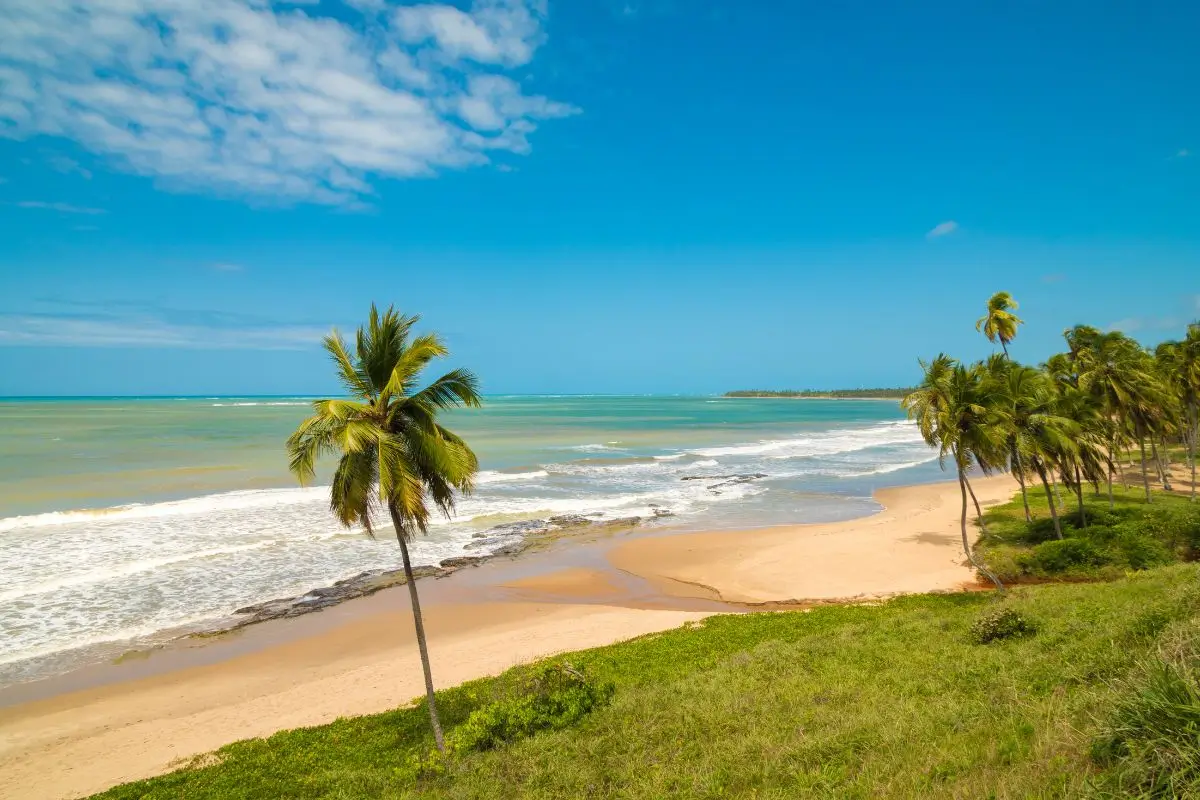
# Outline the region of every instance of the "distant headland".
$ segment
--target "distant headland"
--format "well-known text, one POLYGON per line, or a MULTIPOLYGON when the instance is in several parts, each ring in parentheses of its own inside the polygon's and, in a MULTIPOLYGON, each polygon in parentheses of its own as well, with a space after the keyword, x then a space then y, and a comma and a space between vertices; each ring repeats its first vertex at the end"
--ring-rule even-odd
POLYGON ((724 397, 733 398, 781 398, 804 399, 892 399, 899 400, 911 392, 912 388, 865 388, 861 389, 809 390, 737 390, 724 393, 724 397))

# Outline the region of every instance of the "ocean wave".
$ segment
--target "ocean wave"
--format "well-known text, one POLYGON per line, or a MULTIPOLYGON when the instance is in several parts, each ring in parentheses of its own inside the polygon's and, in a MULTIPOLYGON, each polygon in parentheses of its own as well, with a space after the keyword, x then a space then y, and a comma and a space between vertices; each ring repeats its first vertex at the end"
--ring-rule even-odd
POLYGON ((211 407, 244 407, 267 406, 310 406, 312 402, 282 401, 258 401, 252 402, 249 401, 245 402, 211 403, 211 407))
POLYGON ((0 519, 0 533, 17 530, 83 523, 198 515, 219 511, 239 510, 280 507, 327 500, 329 487, 306 487, 298 488, 236 491, 152 504, 133 504, 107 508, 51 512, 0 519))
POLYGON ((546 469, 523 472, 509 472, 486 470, 479 472, 476 477, 476 484, 484 484, 528 481, 548 477, 546 469))
POLYGON ((144 572, 179 563, 256 550, 274 545, 278 542, 272 539, 243 545, 215 548, 165 557, 140 560, 113 567, 92 570, 41 583, 0 592, 0 601, 11 601, 25 597, 43 594, 64 589, 129 577, 144 572))
POLYGON ((580 452, 607 452, 620 451, 620 448, 612 446, 620 442, 614 442, 606 444, 594 443, 569 446, 564 449, 580 452))
POLYGON ((712 457, 722 457, 767 456, 778 459, 834 455, 890 445, 914 444, 922 441, 915 423, 885 423, 863 428, 840 429, 811 433, 784 439, 764 440, 754 443, 697 449, 690 452, 698 455, 712 457))

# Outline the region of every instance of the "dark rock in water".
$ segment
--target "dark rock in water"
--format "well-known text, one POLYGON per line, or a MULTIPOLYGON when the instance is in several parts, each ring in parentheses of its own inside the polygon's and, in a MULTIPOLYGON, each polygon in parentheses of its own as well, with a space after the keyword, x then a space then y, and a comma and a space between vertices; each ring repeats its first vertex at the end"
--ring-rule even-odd
POLYGON ((568 514, 556 516, 549 518, 548 522, 552 525, 558 528, 562 528, 583 527, 592 525, 597 514, 587 515, 568 514))
POLYGON ((454 567, 454 568, 477 565, 487 559, 487 556, 462 556, 458 557, 454 557, 442 560, 440 563, 443 568, 454 567))
POLYGON ((550 523, 546 520, 535 519, 530 520, 501 524, 473 534, 473 538, 479 539, 542 533, 548 531, 550 523))
POLYGON ((594 523, 594 527, 602 527, 606 528, 615 527, 635 527, 641 524, 641 518, 636 516, 631 517, 619 518, 609 520, 605 520, 594 523))
POLYGON ((654 517, 657 518, 672 517, 676 515, 668 509, 657 507, 656 506, 653 510, 654 517))
POLYGON ((714 490, 725 487, 747 483, 754 480, 767 477, 766 474, 756 473, 752 474, 735 476, 727 480, 708 486, 708 490, 714 490))
POLYGON ((279 598, 248 606, 237 609, 233 613, 237 615, 250 614, 255 614, 275 609, 285 609, 294 603, 299 598, 293 597, 279 598))
POLYGON ((749 474, 704 475, 684 476, 680 479, 684 481, 701 480, 724 480, 730 482, 742 483, 764 478, 769 477, 765 473, 751 473, 749 474))

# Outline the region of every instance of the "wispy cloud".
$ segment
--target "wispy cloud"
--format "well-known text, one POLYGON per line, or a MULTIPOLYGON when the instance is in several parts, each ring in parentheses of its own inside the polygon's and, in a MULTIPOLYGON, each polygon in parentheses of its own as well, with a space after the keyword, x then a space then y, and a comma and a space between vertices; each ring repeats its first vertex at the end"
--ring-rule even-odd
POLYGON ((236 263, 224 262, 219 262, 211 265, 211 269, 218 272, 222 272, 231 273, 244 271, 244 267, 236 263))
POLYGON ((159 309, 134 303, 127 304, 67 303, 43 312, 0 313, 0 347, 45 346, 194 349, 209 350, 238 349, 261 350, 299 350, 313 348, 330 329, 328 325, 293 324, 214 312, 159 309))
POLYGON ((1187 148, 1183 148, 1178 150, 1174 157, 1177 158, 1186 158, 1190 157, 1191 153, 1187 148))
POLYGON ((1041 276, 1041 282, 1051 284, 1065 282, 1067 279, 1067 275, 1063 273, 1052 273, 1041 276))
POLYGON ((57 202, 29 201, 21 201, 14 204, 18 207, 26 209, 48 210, 63 213, 89 215, 101 215, 107 213, 104 209, 77 206, 65 203, 57 202))
POLYGON ((1185 323, 1176 317, 1132 317, 1119 320, 1106 326, 1107 331, 1120 331, 1126 333, 1133 333, 1139 331, 1158 331, 1183 327, 1185 323))
POLYGON ((931 240, 949 235, 955 232, 959 226, 957 221, 949 220, 939 223, 926 233, 926 238, 931 240))
POLYGON ((530 136, 540 121, 578 113, 576 107, 527 92, 509 73, 530 63, 545 38, 546 0, 475 0, 464 10, 447 4, 391 5, 381 0, 349 0, 343 3, 270 3, 265 0, 88 0, 5 0, 0 11, 0 134, 20 139, 44 134, 69 138, 126 170, 153 177, 172 190, 212 192, 269 202, 305 202, 352 205, 373 194, 371 177, 407 178, 488 163, 493 152, 528 153, 530 136))
POLYGON ((76 225, 72 227, 72 230, 83 232, 89 232, 96 231, 100 230, 100 227, 96 225, 76 225))
POLYGON ((57 155, 52 155, 46 159, 46 163, 54 170, 63 174, 76 174, 88 180, 92 179, 92 172, 81 165, 75 160, 65 156, 57 155))

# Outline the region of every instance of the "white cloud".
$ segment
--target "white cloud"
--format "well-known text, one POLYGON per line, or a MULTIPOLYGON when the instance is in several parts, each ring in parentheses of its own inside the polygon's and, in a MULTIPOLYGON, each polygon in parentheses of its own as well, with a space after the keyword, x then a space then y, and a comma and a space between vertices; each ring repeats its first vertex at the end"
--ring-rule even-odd
POLYGON ((0 314, 0 347, 57 346, 98 347, 122 347, 219 350, 230 349, 271 350, 296 350, 314 348, 331 329, 327 326, 270 324, 243 319, 223 319, 219 315, 185 314, 136 309, 125 313, 100 312, 78 313, 48 313, 0 314))
POLYGON ((463 58, 486 64, 522 65, 531 61, 534 52, 545 38, 540 23, 545 14, 544 2, 527 3, 520 0, 476 0, 469 14, 449 5, 427 4, 399 7, 394 15, 397 30, 404 41, 415 44, 431 41, 449 58, 463 58))
POLYGON ((926 233, 926 239, 933 239, 943 237, 951 234, 959 228, 957 221, 950 220, 939 223, 926 233))
POLYGON ((14 204, 18 207, 26 209, 50 210, 62 213, 89 215, 101 215, 107 213, 105 210, 96 208, 74 206, 70 204, 58 202, 28 201, 21 201, 14 204))
POLYGON ((0 135, 20 139, 44 135, 71 139, 126 170, 157 178, 168 189, 211 192, 263 201, 353 204, 372 193, 370 177, 405 178, 490 162, 489 151, 529 152, 528 136, 541 120, 577 113, 572 106, 527 93, 505 72, 530 62, 544 38, 545 0, 475 0, 467 11, 436 3, 404 6, 387 13, 383 0, 348 0, 350 13, 322 16, 323 5, 272 4, 264 0, 8 0, 0 5, 0 135))
POLYGON ((223 262, 211 264, 211 270, 222 272, 241 272, 245 269, 240 265, 235 263, 223 262))
POLYGON ((1186 148, 1181 148, 1176 154, 1175 158, 1186 158, 1191 155, 1190 151, 1186 148))

